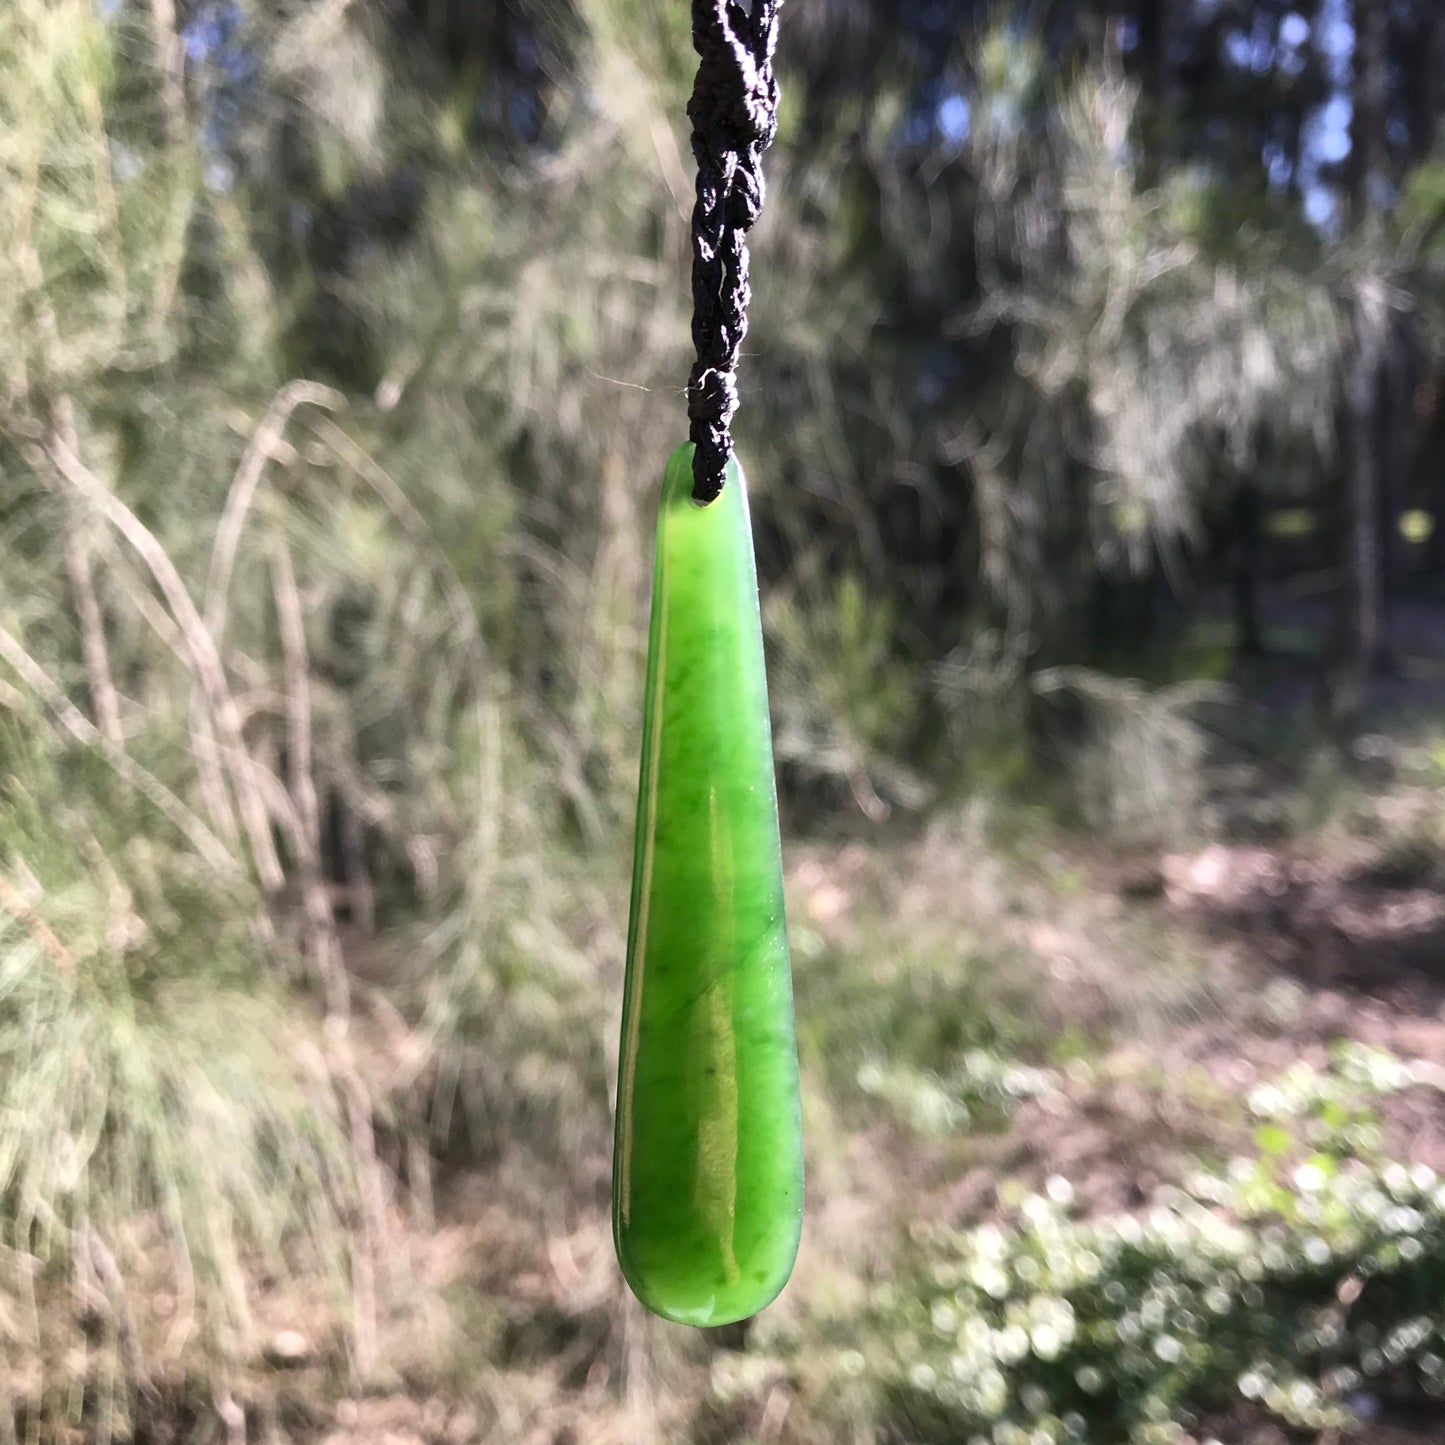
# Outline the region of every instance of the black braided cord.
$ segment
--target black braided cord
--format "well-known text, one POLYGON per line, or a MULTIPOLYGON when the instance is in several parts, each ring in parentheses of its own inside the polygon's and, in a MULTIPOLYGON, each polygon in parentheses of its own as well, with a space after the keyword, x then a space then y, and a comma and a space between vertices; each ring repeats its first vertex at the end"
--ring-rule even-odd
POLYGON ((693 126, 692 147, 698 170, 693 229, 693 337, 697 356, 688 387, 690 435, 695 447, 693 499, 704 506, 720 495, 733 449, 730 427, 738 406, 736 374, 751 296, 747 236, 761 213, 765 192, 761 161, 777 130, 778 86, 773 65, 781 0, 693 0, 693 41, 701 59, 688 114, 693 126))

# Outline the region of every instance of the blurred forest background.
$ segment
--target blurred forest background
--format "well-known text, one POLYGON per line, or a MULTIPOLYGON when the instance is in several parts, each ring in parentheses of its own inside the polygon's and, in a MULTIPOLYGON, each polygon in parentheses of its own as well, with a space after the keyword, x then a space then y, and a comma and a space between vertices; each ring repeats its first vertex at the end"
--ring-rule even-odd
POLYGON ((647 1318, 622 1289, 608 1231, 610 1120, 654 507, 664 459, 685 431, 692 171, 683 112, 695 64, 684 0, 3 0, 0 25, 0 1441, 751 1442, 1226 1442, 1445 1441, 1445 425, 1445 8, 1425 0, 790 0, 783 13, 783 109, 756 261, 738 441, 752 478, 787 849, 809 1160, 805 1251, 783 1300, 746 1327, 694 1333, 647 1318))

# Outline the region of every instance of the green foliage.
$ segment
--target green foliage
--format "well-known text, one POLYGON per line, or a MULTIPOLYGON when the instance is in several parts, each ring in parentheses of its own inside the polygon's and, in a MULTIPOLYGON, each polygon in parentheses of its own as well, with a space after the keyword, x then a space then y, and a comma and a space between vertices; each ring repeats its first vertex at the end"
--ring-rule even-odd
POLYGON ((1236 1160, 1224 1175, 1200 1174, 1181 1189, 1164 1189, 1142 1215, 1073 1220, 1064 1179, 1022 1202, 1017 1219, 961 1233, 925 1225, 915 1228, 910 1267, 877 1315, 878 1352, 867 1365, 892 1428, 911 1440, 1057 1441, 1107 1439, 1145 1443, 1181 1440, 1198 1414, 1249 1401, 1294 1426, 1322 1429, 1349 1420, 1348 1397, 1396 1376, 1433 1395, 1445 1390, 1445 1316, 1438 1307, 1445 1278, 1445 1188, 1430 1170, 1386 1162, 1372 1145, 1373 1099, 1408 1087, 1440 1089, 1445 1080, 1436 1065, 1404 1063, 1378 1052, 1347 1048, 1323 1075, 1300 1066, 1251 1097, 1260 1155, 1236 1160))
POLYGON ((361 1184, 351 1140, 321 1045, 259 963, 254 936, 258 898, 240 879, 223 880, 117 779, 100 756, 84 748, 55 753, 33 722, 0 731, 8 775, 0 797, 0 1119, 0 1309, 17 1328, 6 1344, 6 1360, 39 1359, 47 1388, 65 1389, 63 1370, 48 1378, 60 1341, 54 1294, 99 1269, 109 1323, 102 1345, 121 1364, 119 1398, 105 1402, 127 1413, 145 1361, 130 1318, 129 1282, 142 1273, 182 1302, 169 1337, 170 1348, 210 1359, 218 1372, 241 1363, 255 1350, 259 1280, 268 1274, 301 1283, 339 1313, 349 1302, 361 1184))
POLYGON ((968 1050, 945 1077, 877 1061, 864 1064, 858 1074, 858 1087, 866 1094, 880 1100, 922 1134, 943 1134, 971 1128, 999 1127, 1021 1101, 1052 1092, 1058 1087, 1058 1077, 1050 1070, 1027 1066, 981 1049, 968 1050))
MULTIPOLYGON (((377 1134, 394 1141, 422 1198, 430 1164, 416 1137, 487 1150, 527 1137, 562 1171, 604 1136, 605 1094, 596 939, 598 907, 582 869, 564 886, 557 866, 572 827, 595 839, 624 791, 614 776, 630 717, 620 703, 603 739, 564 709, 607 706, 583 669, 625 695, 638 627, 618 549, 641 575, 630 509, 621 507, 595 608, 554 596, 555 646, 535 649, 516 582, 591 567, 594 533, 574 564, 545 524, 515 535, 521 489, 511 474, 474 488, 479 446, 451 391, 409 407, 404 344, 394 389, 374 401, 285 376, 303 297, 317 291, 277 250, 243 166, 206 184, 192 159, 220 65, 198 75, 199 107, 162 119, 161 8, 26 4, 0 16, 3 358, 0 573, 0 1230, 0 1330, 40 1421, 97 1389, 126 1414, 153 1366, 224 1389, 303 1296, 326 1365, 368 1377, 393 1299, 386 1202, 408 1196, 378 1157, 377 1134), (84 1286, 99 1269, 104 1351, 74 1352, 74 1313, 53 1303, 72 1273, 84 1286), (181 1304, 161 1342, 132 1300, 148 1284, 181 1304), (549 656, 559 685, 513 689, 513 674, 549 656), (581 756, 583 740, 615 751, 605 770, 581 756), (386 1041, 359 1043, 352 1010, 386 1041)), ((318 130, 325 189, 345 188, 380 156, 383 53, 331 6, 304 7, 245 33, 266 97, 289 96, 318 130)), ((276 136, 237 120, 253 166, 276 136)), ((408 317, 426 335, 456 320, 443 306, 408 317)))
POLYGON ((906 1116, 928 1115, 930 1129, 944 1119, 965 1120, 969 1103, 999 1103, 1031 1093, 1044 1077, 1001 1058, 1043 1051, 1047 1034, 1028 1002, 1036 992, 1037 966, 1023 949, 963 936, 942 919, 935 922, 944 939, 916 938, 903 945, 893 930, 854 941, 846 953, 801 942, 795 961, 800 1043, 806 1061, 816 1061, 840 1097, 874 1096, 906 1116))
POLYGON ((855 575, 780 591, 769 598, 765 621, 771 646, 775 754, 786 772, 805 784, 821 778, 845 781, 860 807, 871 816, 881 816, 890 801, 920 807, 928 793, 918 776, 900 761, 920 723, 911 670, 900 657, 895 608, 887 599, 872 601, 855 575))
POLYGON ((1187 177, 1172 191, 1142 185, 1136 149, 1137 91, 1116 76, 1086 72, 1050 86, 1019 79, 1040 62, 1002 26, 981 40, 969 166, 976 177, 981 295, 966 316, 971 332, 1007 341, 1013 371, 992 392, 960 395, 954 449, 971 466, 983 553, 980 571, 1008 631, 1022 634, 1028 652, 1068 651, 1080 661, 1090 579, 1151 572, 1163 558, 1174 566, 1201 537, 1202 523, 1217 490, 1254 468, 1272 437, 1295 458, 1328 459, 1335 441, 1329 421, 1340 367, 1343 322, 1310 246, 1292 245, 1278 228, 1236 228, 1232 247, 1209 246, 1196 232, 1206 204, 1186 205, 1187 177))
POLYGON ((1399 219, 1408 238, 1418 241, 1428 237, 1435 252, 1439 252, 1440 242, 1438 222, 1445 213, 1445 162, 1431 158, 1413 169, 1405 181, 1399 207, 1399 219))
POLYGON ((1123 841, 1174 842, 1198 830, 1201 819, 1208 743, 1199 716, 1204 703, 1221 695, 1218 686, 1194 680, 1157 689, 1085 669, 1053 669, 1036 677, 1035 686, 1041 696, 1057 705, 1061 699, 1070 704, 1062 734, 1070 759, 1068 801, 1074 802, 1085 825, 1123 841))
POLYGON ((0 371, 16 383, 30 366, 40 386, 69 386, 116 366, 134 370, 166 357, 174 341, 168 323, 182 261, 195 186, 189 153, 123 130, 125 97, 119 90, 114 39, 94 6, 77 0, 52 5, 18 0, 0 16, 0 243, 0 371))

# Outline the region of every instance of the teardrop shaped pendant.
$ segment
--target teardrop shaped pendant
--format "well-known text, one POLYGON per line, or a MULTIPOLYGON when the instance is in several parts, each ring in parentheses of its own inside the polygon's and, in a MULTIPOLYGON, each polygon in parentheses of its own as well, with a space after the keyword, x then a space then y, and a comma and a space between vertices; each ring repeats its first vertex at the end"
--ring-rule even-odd
POLYGON ((775 1299, 791 1273, 800 1238, 803 1182, 798 1070, 776 797, 755 561, 744 477, 734 460, 721 496, 705 508, 692 501, 694 447, 688 443, 673 454, 666 472, 658 527, 621 1042, 613 1176, 614 1239, 621 1267, 635 1294, 654 1312, 681 1323, 709 1327, 747 1318, 775 1299))

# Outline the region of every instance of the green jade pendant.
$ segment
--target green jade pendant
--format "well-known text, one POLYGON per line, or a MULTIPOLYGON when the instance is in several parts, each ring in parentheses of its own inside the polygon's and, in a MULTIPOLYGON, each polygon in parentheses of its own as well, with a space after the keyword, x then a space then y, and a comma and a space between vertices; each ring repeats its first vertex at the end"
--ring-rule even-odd
POLYGON ((674 452, 665 476, 658 529, 620 1058, 613 1178, 614 1239, 622 1269, 635 1294, 655 1313, 690 1326, 715 1326, 748 1318, 776 1298, 792 1271, 800 1239, 803 1186, 799 1083, 776 796, 756 572, 745 481, 734 461, 721 496, 705 508, 693 502, 693 446, 674 452))

